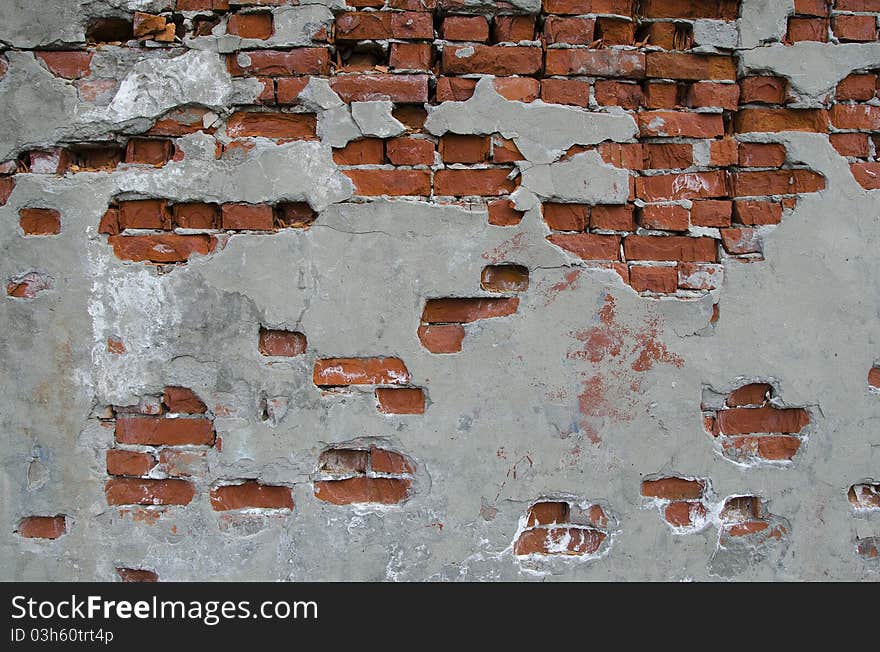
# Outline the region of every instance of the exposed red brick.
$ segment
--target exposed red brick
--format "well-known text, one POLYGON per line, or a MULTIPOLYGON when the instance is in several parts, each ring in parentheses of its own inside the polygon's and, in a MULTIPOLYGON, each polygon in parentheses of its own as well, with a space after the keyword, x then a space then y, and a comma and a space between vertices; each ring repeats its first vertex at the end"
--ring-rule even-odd
POLYGON ((640 15, 648 18, 711 19, 734 20, 738 17, 740 3, 736 0, 643 0, 640 5, 640 15))
POLYGON ((658 136, 704 138, 712 138, 722 136, 724 132, 723 120, 721 114, 707 113, 690 113, 663 111, 650 111, 638 114, 639 127, 642 136, 658 136))
POLYGON ((217 229, 220 225, 220 208, 217 204, 197 203, 182 203, 176 204, 172 207, 174 226, 182 228, 201 229, 217 229))
POLYGON ((747 225, 760 225, 777 224, 781 222, 782 214, 782 206, 780 202, 753 200, 736 200, 733 205, 733 216, 736 222, 747 225))
POLYGON ((479 163, 484 162, 489 158, 490 144, 489 136, 469 135, 463 135, 448 133, 440 137, 439 151, 443 161, 449 163, 479 163))
POLYGON ((700 480, 688 479, 677 477, 666 477, 653 480, 646 480, 641 483, 641 495, 646 497, 657 498, 674 501, 683 500, 692 500, 701 498, 705 489, 705 483, 700 480))
POLYGON ((263 40, 269 38, 273 33, 273 18, 271 12, 251 12, 247 13, 237 13, 230 16, 227 25, 227 33, 250 39, 259 39, 263 40))
POLYGON ((726 172, 719 170, 716 171, 658 175, 647 177, 640 177, 636 179, 636 195, 645 201, 651 202, 658 201, 670 201, 688 199, 726 197, 729 193, 728 180, 726 172))
POLYGON ((427 43, 392 43, 390 48, 389 61, 389 65, 392 69, 401 70, 419 70, 430 71, 434 60, 434 49, 432 45, 427 43))
POLYGON ((629 271, 630 285, 638 292, 667 293, 672 293, 676 291, 678 284, 678 270, 674 267, 660 267, 639 265, 637 266, 630 266, 629 271))
POLYGON ((354 184, 356 194, 367 196, 389 195, 396 196, 427 196, 431 194, 431 172, 424 170, 397 170, 364 169, 360 170, 343 170, 344 174, 350 178, 354 184))
POLYGON ((232 76, 253 76, 258 75, 274 77, 279 76, 308 75, 328 75, 330 71, 329 63, 330 59, 329 49, 325 47, 304 47, 288 51, 270 50, 254 50, 227 55, 227 68, 232 76))
POLYGON ((106 452, 106 466, 108 475, 121 476, 142 476, 148 474, 152 468, 156 465, 156 459, 149 453, 136 452, 119 449, 111 449, 106 452))
POLYGON ((177 418, 173 419, 149 416, 120 416, 116 421, 115 434, 116 440, 123 444, 146 445, 210 445, 214 443, 215 434, 211 421, 205 418, 177 418))
POLYGON ((38 58, 43 62, 53 75, 67 79, 76 79, 88 76, 93 52, 87 51, 40 51, 35 53, 38 58))
POLYGON ((125 235, 111 235, 108 240, 118 258, 136 262, 171 263, 184 262, 193 254, 205 255, 212 252, 216 246, 216 240, 213 236, 203 235, 189 235, 163 234, 157 235, 129 236, 125 235))
POLYGON ((461 346, 465 333, 464 328, 458 324, 424 325, 419 327, 418 332, 419 339, 423 347, 432 353, 438 354, 449 353, 455 353, 461 351, 461 346))
POLYGON ((272 206, 265 204, 226 203, 221 206, 221 221, 223 229, 240 230, 272 230, 274 223, 274 216, 272 206))
POLYGON ((540 91, 541 83, 536 79, 528 77, 497 77, 493 79, 493 86, 497 93, 506 99, 512 101, 531 102, 538 98, 540 91))
POLYGON ((594 85, 594 92, 596 100, 600 105, 609 106, 619 106, 625 109, 632 110, 638 109, 643 103, 643 95, 641 87, 638 84, 621 82, 609 80, 597 80, 594 85))
POLYGON ((402 502, 408 498, 412 480, 400 478, 383 478, 355 477, 341 480, 318 481, 314 483, 315 496, 319 499, 333 504, 340 505, 366 503, 389 504, 396 504, 402 502))
POLYGON ((524 46, 490 46, 486 45, 464 46, 450 46, 444 48, 441 61, 442 70, 446 74, 458 74, 481 73, 501 76, 514 75, 532 75, 540 72, 542 68, 542 51, 540 47, 524 46))
POLYGON ((647 53, 645 73, 647 77, 695 81, 712 80, 736 80, 736 64, 732 56, 663 52, 655 52, 647 53))
POLYGON ((436 195, 457 196, 494 196, 506 194, 515 191, 518 182, 507 178, 510 170, 506 168, 493 168, 491 169, 448 169, 438 170, 434 176, 434 190, 436 195))
POLYGON ((486 42, 489 37, 489 24, 485 17, 481 16, 464 16, 455 15, 444 18, 441 32, 444 40, 454 41, 486 42))
POLYGON ((523 15, 500 15, 494 17, 492 27, 492 40, 497 43, 504 42, 516 42, 533 40, 535 36, 535 24, 536 20, 535 16, 523 15))
POLYGON ((178 479, 155 479, 120 477, 115 477, 108 480, 105 485, 105 494, 108 505, 186 505, 191 502, 195 494, 195 488, 190 482, 178 479))
POLYGON ((23 208, 19 210, 19 223, 25 235, 35 236, 46 235, 52 235, 60 233, 61 229, 61 216, 58 210, 43 208, 23 208))
POLYGON ((222 486, 211 489, 210 496, 211 506, 214 511, 222 511, 248 509, 281 509, 292 510, 294 506, 291 488, 284 486, 276 486, 263 484, 256 481, 247 481, 240 484, 222 486))
POLYGON ((757 457, 773 461, 791 460, 799 450, 801 442, 797 437, 785 435, 773 435, 771 436, 735 436, 730 438, 729 442, 722 443, 725 448, 733 448, 741 455, 757 457))
POLYGON ((67 532, 66 518, 63 514, 54 516, 32 516, 26 517, 20 520, 16 529, 17 534, 22 537, 28 538, 51 539, 57 539, 67 532))
POLYGON ((360 165, 383 164, 385 161, 385 148, 384 141, 379 138, 363 138, 358 140, 352 141, 342 148, 333 149, 333 160, 338 165, 360 165))
POLYGON ((880 162, 861 162, 851 164, 850 169, 856 181, 864 188, 870 190, 880 189, 880 162))
POLYGON ((880 131, 880 107, 866 104, 835 104, 829 112, 831 123, 835 128, 842 129, 872 131, 880 131))
POLYGON ((544 102, 549 103, 588 107, 590 102, 590 83, 585 81, 570 79, 544 79, 541 83, 541 98, 544 102))
POLYGON ((409 373, 403 361, 398 358, 390 357, 376 357, 372 358, 326 358, 316 360, 313 375, 313 383, 318 386, 341 386, 367 384, 407 384, 410 379, 409 373))
POLYGON ((262 137, 274 139, 309 139, 316 138, 316 114, 304 113, 248 112, 236 112, 227 120, 226 127, 227 135, 234 138, 241 137, 262 137))
POLYGON ((627 260, 702 262, 717 262, 717 252, 716 241, 709 237, 668 236, 653 236, 631 235, 623 239, 624 255, 627 260))
POLYGON ((732 209, 732 202, 728 200, 699 200, 693 202, 691 210, 691 224, 695 226, 716 227, 727 227, 731 225, 732 209))
POLYGON ((262 355, 267 356, 282 356, 289 357, 304 354, 307 347, 307 340, 305 335, 299 332, 273 329, 266 329, 261 327, 259 335, 259 350, 262 355))
POLYGON ((583 75, 605 77, 620 77, 630 79, 639 79, 645 76, 645 55, 641 53, 614 49, 596 50, 574 49, 551 49, 546 51, 546 75, 583 75))
POLYGON ((546 525, 563 524, 569 522, 570 516, 570 506, 568 502, 546 501, 533 504, 529 509, 526 526, 531 527, 542 525, 546 525))
POLYGON ((764 405, 766 398, 772 391, 772 386, 766 383, 750 383, 735 390, 730 394, 726 400, 726 405, 730 407, 764 405))
POLYGON ((415 474, 415 467, 413 463, 404 456, 397 452, 379 448, 375 446, 371 446, 370 451, 370 460, 373 473, 380 473, 398 475, 415 474))
POLYGON ((755 76, 751 77, 746 77, 740 80, 740 104, 758 103, 769 104, 781 104, 785 102, 787 91, 787 82, 784 78, 769 76, 755 76))
POLYGON ((706 508, 701 502, 695 501, 676 501, 668 504, 664 510, 664 519, 671 525, 678 527, 691 527, 706 517, 706 508))
POLYGON ((426 302, 420 321, 430 324, 455 324, 468 323, 479 320, 512 315, 516 312, 519 304, 519 298, 446 298, 442 299, 430 299, 426 302))
POLYGON ((184 414, 201 414, 206 412, 207 408, 205 404, 194 391, 186 387, 174 386, 165 386, 163 394, 163 402, 170 412, 184 414))
POLYGON ((829 20, 822 18, 800 17, 790 17, 788 21, 788 28, 786 38, 787 42, 813 41, 822 42, 828 42, 829 20))
POLYGON ((799 170, 770 170, 757 172, 743 171, 734 172, 731 176, 731 180, 735 195, 744 197, 756 196, 808 193, 822 190, 825 186, 825 180, 823 176, 815 172, 797 169, 799 170))
POLYGON ((801 408, 786 408, 782 409, 771 406, 756 408, 735 408, 719 411, 716 422, 720 432, 729 435, 764 433, 795 434, 800 432, 810 421, 808 412, 801 408))
POLYGON ((425 409, 425 398, 423 390, 419 388, 377 388, 375 393, 377 398, 379 411, 386 414, 423 414, 425 409))
POLYGON ((528 268, 518 265, 490 265, 483 268, 481 275, 481 289, 491 292, 523 292, 527 290, 529 285, 529 273, 528 268))
POLYGON ((551 528, 535 528, 524 531, 514 544, 514 555, 520 555, 539 554, 587 555, 595 553, 608 535, 598 530, 590 528, 564 527, 553 527, 551 528))
POLYGON ((116 568, 116 572, 122 582, 158 582, 158 575, 153 571, 141 569, 116 568))
POLYGON ((515 226, 520 223, 524 213, 515 209, 513 202, 507 199, 501 199, 488 202, 488 220, 489 224, 497 226, 515 226))
POLYGON ((639 221, 640 225, 646 228, 673 231, 686 231, 689 226, 689 211, 683 207, 678 205, 661 205, 647 204, 640 210, 639 221))
POLYGON ((832 29, 838 40, 845 42, 849 41, 860 42, 868 42, 877 40, 877 16, 873 15, 835 15, 832 19, 832 29))
POLYGON ((554 234, 546 237, 548 241, 586 260, 601 260, 616 261, 620 259, 620 237, 615 235, 603 235, 580 233, 578 234, 554 234))
POLYGON ((367 471, 370 459, 370 453, 366 450, 342 448, 333 448, 323 451, 319 457, 318 468, 322 473, 338 475, 364 474, 367 471))
POLYGON ((543 33, 547 44, 563 43, 575 45, 589 45, 594 39, 595 18, 547 16, 545 20, 543 33))

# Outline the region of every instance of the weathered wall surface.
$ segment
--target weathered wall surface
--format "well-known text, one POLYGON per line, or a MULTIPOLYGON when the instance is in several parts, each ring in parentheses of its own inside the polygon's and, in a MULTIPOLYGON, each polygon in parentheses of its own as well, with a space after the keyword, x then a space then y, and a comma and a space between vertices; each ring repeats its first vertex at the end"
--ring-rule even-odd
POLYGON ((0 271, 6 287, 2 310, 0 566, 4 580, 685 580, 876 580, 880 575, 880 291, 880 132, 878 4, 875 0, 514 0, 506 4, 473 0, 130 0, 6 0, 0 4, 0 271))

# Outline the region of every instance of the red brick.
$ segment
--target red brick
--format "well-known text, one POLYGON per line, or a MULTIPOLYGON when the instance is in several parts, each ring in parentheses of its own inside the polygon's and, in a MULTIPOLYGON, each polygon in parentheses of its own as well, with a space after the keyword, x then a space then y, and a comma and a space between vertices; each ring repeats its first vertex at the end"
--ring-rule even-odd
POLYGON ((307 346, 307 341, 306 336, 298 332, 273 329, 266 329, 261 327, 259 335, 259 350, 262 355, 267 356, 280 356, 291 357, 305 353, 307 346))
POLYGON ((282 77, 275 80, 277 101, 280 104, 287 105, 296 103, 300 94, 308 84, 310 77, 305 76, 301 77, 282 77))
POLYGON ((398 39, 422 39, 430 40, 434 38, 433 18, 432 14, 424 11, 405 11, 391 13, 391 33, 393 38, 398 39))
POLYGON ((546 16, 543 33, 548 45, 558 43, 577 45, 587 45, 593 42, 594 36, 595 19, 582 17, 563 18, 558 16, 546 16))
POLYGON ((439 149, 442 160, 447 163, 481 163, 488 160, 490 148, 490 140, 488 136, 470 135, 463 135, 447 133, 440 138, 439 149))
POLYGON ((182 228, 203 229, 215 229, 219 228, 220 222, 220 208, 217 204, 197 203, 182 203, 173 205, 173 222, 174 226, 182 228))
POLYGON ((514 555, 538 554, 543 555, 556 554, 580 556, 593 554, 597 551, 605 539, 607 535, 601 531, 590 528, 562 527, 537 528, 524 531, 514 544, 514 555), (559 549, 564 543, 564 550, 559 549))
POLYGON ((222 511, 248 509, 281 509, 292 510, 294 506, 291 488, 284 486, 265 485, 256 481, 248 481, 241 484, 216 487, 211 490, 210 495, 211 506, 214 511, 222 511))
POLYGON ((643 0, 640 5, 640 15, 647 18, 712 19, 736 20, 739 12, 739 0, 643 0))
POLYGON ((84 51, 42 51, 34 53, 43 62, 53 75, 67 79, 76 79, 89 76, 90 70, 90 63, 94 52, 84 51))
POLYGON ((880 509, 880 483, 859 483, 851 486, 848 492, 848 498, 850 503, 857 509, 880 509))
POLYGON ((318 386, 342 386, 368 384, 407 384, 410 379, 409 373, 403 361, 398 358, 390 357, 376 357, 372 358, 325 358, 316 360, 313 375, 313 383, 318 386))
POLYGON ((623 144, 606 142, 599 145, 598 150, 604 161, 609 164, 618 167, 634 170, 639 170, 643 168, 646 157, 643 144, 637 143, 629 143, 623 144))
POLYGON ((486 291, 491 292, 523 292, 527 290, 529 285, 529 273, 528 268, 518 265, 490 265, 483 268, 481 275, 481 288, 486 291))
POLYGON ((794 13, 798 15, 808 16, 827 17, 829 14, 829 4, 828 0, 794 0, 794 13))
POLYGON ((311 139, 316 138, 316 114, 306 113, 250 112, 236 112, 227 120, 226 129, 228 137, 262 137, 274 139, 311 139))
POLYGON ((147 164, 156 166, 160 166, 170 161, 173 155, 173 143, 167 139, 131 138, 127 144, 125 152, 125 163, 147 164))
POLYGON ((489 26, 485 17, 481 16, 448 16, 443 20, 442 27, 442 38, 446 40, 453 41, 486 42, 489 37, 489 26))
POLYGON ((713 82, 699 82, 691 85, 687 97, 689 107, 717 107, 734 111, 738 108, 740 91, 738 84, 725 84, 713 82))
POLYGON ((394 196, 427 196, 431 194, 431 176, 429 171, 421 170, 386 170, 373 169, 369 170, 345 170, 344 173, 353 181, 356 194, 367 196, 389 195, 394 196))
POLYGON ((632 0, 543 0, 542 4, 544 13, 563 14, 585 14, 590 13, 632 15, 634 11, 634 4, 632 0))
POLYGON ((513 140, 506 139, 500 136, 492 136, 492 162, 497 163, 509 163, 517 161, 526 160, 513 140))
POLYGON ((860 101, 867 101, 871 99, 876 95, 878 86, 878 76, 875 74, 854 74, 847 75, 837 86, 835 96, 838 101, 845 101, 849 100, 860 101))
POLYGON ((445 298, 427 300, 421 316, 421 321, 430 324, 468 323, 484 319, 508 316, 516 313, 519 303, 519 298, 445 298))
POLYGON ((274 223, 272 206, 267 204, 228 203, 221 206, 221 221, 223 229, 238 230, 272 230, 274 223))
POLYGON ((106 466, 108 475, 121 476, 140 476, 147 475, 156 464, 156 460, 151 454, 117 449, 111 449, 106 452, 106 466))
POLYGON ((451 77, 439 77, 437 81, 436 90, 436 100, 438 103, 448 101, 466 101, 473 95, 476 85, 477 79, 451 77))
POLYGON ((432 165, 434 161, 434 144, 431 140, 402 137, 388 140, 386 147, 388 159, 393 165, 432 165))
POLYGON ((524 212, 516 210, 513 201, 506 199, 500 199, 488 202, 488 220, 489 224, 497 226, 515 226, 519 224, 523 216, 524 212))
POLYGON ((590 83, 585 81, 570 79, 544 79, 541 83, 541 99, 547 103, 570 105, 586 107, 590 104, 590 83))
POLYGON ((423 103, 428 101, 428 75, 421 75, 364 74, 333 77, 330 81, 330 86, 340 97, 345 102, 382 100, 405 103, 423 103))
POLYGON ((6 286, 7 296, 24 299, 34 299, 39 292, 52 289, 53 285, 53 278, 34 272, 30 272, 26 274, 12 278, 6 286))
POLYGON ((555 231, 584 231, 589 223, 589 206, 581 204, 545 203, 541 205, 543 218, 549 228, 555 231))
POLYGON ((413 474, 415 470, 414 464, 404 456, 394 451, 379 448, 375 446, 371 446, 370 451, 370 459, 372 471, 376 473, 399 475, 413 474))
POLYGON ((782 206, 779 202, 751 200, 735 200, 733 207, 733 215, 735 220, 739 223, 747 225, 762 225, 777 224, 781 222, 782 212, 782 206))
POLYGON ((534 39, 535 35, 535 24, 536 20, 535 16, 523 15, 501 15, 494 17, 492 28, 492 40, 497 43, 504 42, 510 42, 529 41, 534 39))
POLYGON ((195 494, 195 488, 190 482, 178 479, 148 479, 121 477, 116 477, 107 481, 105 485, 105 494, 108 505, 186 505, 191 502, 195 494))
POLYGON ((735 195, 742 197, 807 193, 822 190, 825 186, 825 180, 820 174, 807 170, 792 170, 740 171, 732 173, 731 180, 735 195))
POLYGON ((594 85, 596 101, 601 105, 610 106, 619 106, 625 109, 632 110, 638 109, 643 102, 643 94, 640 86, 636 84, 605 80, 597 80, 594 85))
POLYGON ((549 49, 546 54, 546 75, 583 75, 605 77, 619 77, 631 79, 638 79, 645 76, 645 55, 641 53, 613 49, 597 50, 575 49, 549 49))
POLYGON ((392 112, 393 117, 403 124, 412 132, 422 132, 427 116, 427 112, 424 107, 416 105, 404 105, 395 106, 392 112))
POLYGON ((305 47, 288 51, 270 50, 255 50, 227 55, 227 66, 231 76, 249 76, 260 75, 274 77, 300 75, 328 75, 330 71, 330 56, 329 49, 325 47, 305 47))
POLYGON ((65 534, 67 530, 66 523, 66 518, 63 514, 54 516, 32 516, 26 517, 20 520, 16 529, 18 535, 25 538, 56 539, 65 534))
POLYGON ((742 386, 730 393, 725 402, 728 407, 755 406, 763 405, 766 401, 768 396, 772 393, 772 386, 766 383, 750 383, 742 386))
POLYGON ((0 178, 0 206, 5 205, 15 186, 15 179, 11 178, 0 178))
POLYGON ((61 216, 58 210, 43 208, 23 208, 19 210, 19 223, 25 235, 37 236, 42 235, 52 235, 61 233, 61 216))
POLYGON ((637 266, 630 266, 629 271, 630 285, 638 292, 667 293, 675 293, 678 283, 678 273, 676 267, 655 267, 639 265, 637 266))
POLYGON ((273 18, 271 12, 251 12, 249 13, 239 13, 233 14, 229 17, 227 25, 227 33, 250 39, 259 39, 263 40, 269 38, 273 33, 273 18))
POLYGON ((620 260, 620 237, 615 235, 602 235, 581 233, 583 234, 554 234, 546 237, 548 241, 586 260, 604 260, 615 261, 620 260))
POLYGON ((734 448, 742 454, 754 456, 773 461, 791 460, 799 449, 801 442, 797 437, 782 435, 777 436, 738 436, 730 438, 729 442, 724 443, 725 448, 734 448))
MULTIPOLYGON (((721 283, 723 275, 723 269, 722 265, 710 264, 681 262, 677 265, 679 273, 679 287, 684 289, 703 290, 712 290, 718 288, 721 283)), ((706 429, 711 431, 711 427, 706 429)))
POLYGON ((691 113, 668 111, 649 111, 638 114, 638 120, 641 136, 648 136, 689 137, 694 138, 712 138, 724 135, 724 127, 722 115, 714 113, 691 113))
POLYGON ((187 106, 171 109, 155 122, 153 126, 145 135, 154 136, 179 136, 197 132, 203 129, 203 118, 208 113, 208 109, 199 107, 187 106))
POLYGON ((835 15, 832 19, 832 29, 836 37, 841 41, 869 42, 877 40, 877 16, 871 15, 867 16, 863 15, 835 15))
POLYGON ((318 481, 314 483, 315 495, 318 499, 337 505, 368 503, 387 504, 396 504, 402 502, 408 498, 412 480, 399 478, 378 478, 356 477, 342 480, 318 481))
POLYGON ((679 84, 674 83, 656 82, 644 83, 644 100, 646 108, 655 109, 661 108, 666 109, 676 108, 679 104, 679 84))
POLYGON ((119 223, 121 229, 170 229, 171 219, 166 200, 162 199, 148 199, 144 200, 119 201, 119 223))
POLYGON ((137 445, 167 445, 171 446, 186 445, 210 445, 214 443, 215 434, 211 421, 205 418, 165 418, 149 416, 120 416, 116 422, 115 433, 116 439, 119 443, 137 445))
POLYGON ((320 472, 333 475, 341 475, 364 474, 368 468, 370 457, 370 453, 366 450, 342 448, 332 448, 322 452, 319 457, 318 468, 320 472))
POLYGON ((677 169, 688 168, 693 165, 693 146, 688 143, 645 143, 642 147, 643 162, 640 169, 677 169))
POLYGON ((596 20, 595 33, 596 37, 601 38, 603 46, 626 45, 633 45, 635 42, 635 30, 636 26, 634 22, 627 19, 611 17, 598 17, 596 20))
POLYGON ((788 29, 786 39, 787 42, 795 42, 808 41, 827 42, 828 38, 829 20, 822 18, 794 17, 790 17, 788 23, 788 29))
POLYGON ((352 141, 344 147, 333 150, 333 160, 338 165, 362 165, 381 164, 385 163, 385 148, 384 141, 379 138, 363 138, 358 140, 352 141))
POLYGON ((689 211, 684 207, 677 205, 662 205, 648 204, 643 207, 640 212, 639 222, 642 227, 653 229, 676 231, 686 231, 689 227, 689 211))
POLYGON ((835 0, 835 10, 840 11, 865 12, 880 12, 880 0, 835 0))
POLYGON ((541 83, 536 79, 525 77, 497 77, 493 79, 493 86, 497 93, 506 99, 512 101, 531 102, 538 98, 540 93, 541 83))
POLYGON ((527 517, 527 521, 526 525, 530 528, 535 526, 561 524, 568 523, 570 518, 570 505, 566 502, 553 502, 547 501, 533 504, 529 509, 527 517))
POLYGON ((727 173, 721 169, 716 171, 657 175, 648 177, 640 177, 636 179, 636 195, 647 202, 664 201, 671 201, 685 199, 728 197, 729 191, 727 173))
POLYGON ((733 408, 719 411, 716 420, 717 427, 722 434, 733 435, 763 433, 794 434, 798 433, 811 422, 808 413, 803 408, 788 408, 782 409, 771 406, 756 408, 733 408))
POLYGON ((139 569, 116 568, 116 572, 122 582, 130 582, 134 583, 139 582, 158 582, 158 576, 154 571, 139 569))
POLYGON ((880 189, 880 162, 863 162, 861 163, 854 163, 850 165, 850 169, 856 181, 864 188, 870 190, 880 189))
POLYGON ((354 40, 384 40, 392 37, 392 29, 391 24, 392 16, 391 12, 347 12, 336 16, 335 25, 335 37, 337 41, 354 40))
POLYGON ((666 477, 654 480, 646 480, 641 483, 641 495, 647 497, 674 501, 700 499, 705 489, 704 481, 674 477, 666 477))
POLYGON ((194 391, 186 387, 174 386, 165 386, 163 396, 163 402, 170 412, 181 414, 201 414, 206 412, 207 408, 205 404, 194 391))
POLYGON ((704 262, 717 262, 717 250, 716 241, 709 237, 665 236, 650 236, 632 235, 624 239, 624 255, 627 260, 704 262))
POLYGON ((736 65, 733 57, 722 55, 710 55, 655 51, 647 54, 645 76, 655 78, 676 79, 693 81, 716 80, 736 80, 736 65))
POLYGON ((740 143, 738 157, 738 162, 741 167, 780 167, 786 162, 786 151, 785 146, 777 143, 740 143))
POLYGON ((664 511, 664 519, 671 525, 678 527, 690 527, 703 520, 706 515, 706 509, 701 502, 695 501, 676 501, 668 504, 664 511))
POLYGON ((418 337, 423 347, 432 353, 438 354, 447 353, 455 353, 461 351, 461 346, 463 338, 465 334, 463 327, 457 324, 451 324, 447 325, 442 325, 420 326, 418 330, 418 337))
POLYGON ((474 46, 448 46, 444 48, 441 63, 444 74, 463 74, 476 73, 491 74, 499 76, 516 75, 532 75, 540 72, 542 68, 542 51, 540 47, 524 46, 499 46, 478 45, 474 46), (465 50, 473 53, 466 56, 459 56, 460 51, 463 55, 465 50))
POLYGON ((864 104, 835 104, 831 109, 829 113, 832 125, 839 129, 870 131, 880 131, 880 107, 864 104))
POLYGON ((590 213, 590 224, 591 228, 601 230, 630 231, 635 230, 634 209, 633 205, 629 204, 621 205, 596 205, 591 208, 590 213))
POLYGON ((768 76, 743 77, 740 81, 740 104, 760 103, 765 104, 782 104, 786 101, 787 89, 787 82, 785 78, 768 76))
POLYGON ((731 225, 732 207, 732 202, 728 200, 701 200, 693 202, 691 209, 691 224, 695 226, 712 227, 727 227, 731 225))
POLYGON ((423 414, 425 409, 425 398, 423 390, 419 388, 376 388, 376 395, 379 411, 385 414, 423 414))
POLYGON ((432 45, 427 43, 395 43, 391 43, 389 59, 389 65, 392 69, 399 70, 419 70, 430 71, 434 60, 434 50, 432 45))
POLYGON ((757 253, 761 253, 761 242, 756 230, 752 228, 729 228, 721 230, 722 245, 728 253, 737 255, 742 254, 757 253))
POLYGON ((507 178, 510 170, 506 168, 494 168, 492 169, 450 169, 438 170, 434 177, 434 186, 435 194, 446 196, 494 196, 507 194, 515 190, 518 182, 507 178))

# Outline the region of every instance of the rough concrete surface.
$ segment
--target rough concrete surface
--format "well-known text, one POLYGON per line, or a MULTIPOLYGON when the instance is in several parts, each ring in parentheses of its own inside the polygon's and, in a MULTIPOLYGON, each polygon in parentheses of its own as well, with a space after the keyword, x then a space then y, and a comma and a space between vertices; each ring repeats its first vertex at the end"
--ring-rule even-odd
MULTIPOLYGON (((321 24, 328 30, 345 5, 327 2, 274 7, 275 33, 266 42, 215 32, 153 47, 119 44, 99 46, 90 67, 111 84, 103 97, 85 100, 75 82, 52 74, 32 51, 83 49, 89 18, 142 11, 165 15, 173 1, 4 1, 0 7, 0 42, 9 68, 0 82, 0 161, 16 160, 29 151, 88 142, 124 142, 179 106, 204 108, 203 130, 176 138, 177 157, 160 166, 119 164, 115 169, 45 174, 20 169, 0 215, 0 276, 10 284, 33 272, 47 288, 30 298, 4 296, 0 313, 0 357, 3 365, 0 530, 0 580, 118 580, 118 568, 150 570, 161 580, 530 580, 878 580, 878 557, 859 553, 859 543, 880 536, 880 508, 855 508, 849 487, 880 480, 880 395, 865 379, 879 362, 880 192, 861 186, 826 134, 782 130, 736 134, 737 141, 784 144, 787 163, 825 176, 824 189, 800 194, 777 226, 759 226, 764 260, 747 263, 725 258, 722 284, 708 292, 639 294, 608 266, 594 266, 549 241, 541 203, 626 205, 630 172, 587 148, 602 142, 635 143, 640 132, 635 113, 618 108, 506 100, 485 76, 470 99, 431 103, 423 135, 499 134, 517 145, 515 206, 525 214, 517 226, 490 225, 485 201, 359 194, 332 151, 365 136, 388 139, 407 131, 390 100, 377 98, 343 102, 320 75, 312 76, 296 110, 316 114, 316 138, 279 141, 258 137, 236 151, 226 121, 234 111, 257 103, 257 78, 231 76, 224 56, 244 49, 306 47, 321 24), (203 470, 187 478, 196 492, 187 505, 111 505, 106 497, 107 450, 114 447, 114 417, 161 396, 166 386, 191 388, 205 404, 220 444, 207 447, 203 470), (180 202, 307 203, 318 215, 308 227, 220 233, 215 250, 169 266, 119 259, 98 224, 113 202, 154 197, 180 202), (735 460, 705 428, 706 395, 725 396, 749 382, 772 384, 772 406, 803 409, 810 418, 791 461, 735 460), (395 450, 413 463, 412 486, 400 504, 336 504, 315 497, 319 457, 328 447, 369 448, 395 450), (316 386, 316 360, 399 357, 426 400, 423 414, 388 414, 378 411, 374 385, 316 386), (582 554, 565 554, 567 540, 543 553, 517 554, 530 506, 543 500, 602 507, 601 544, 582 554), (420 317, 429 298, 517 296, 514 314, 465 323, 460 353, 434 354, 419 342, 420 317), (704 482, 699 518, 681 528, 664 521, 665 503, 643 495, 643 480, 675 476, 704 482), (248 480, 292 489, 293 508, 212 508, 211 489, 248 480), (759 496, 768 536, 731 537, 721 507, 729 496, 759 496), (528 267, 528 290, 494 296, 480 287, 483 267, 500 263, 528 267), (258 346, 260 328, 303 332, 307 350, 293 357, 263 356, 258 346), (21 230, 21 208, 55 209, 61 216, 60 234, 34 237, 21 230), (54 539, 22 536, 22 518, 65 515, 65 533, 54 539), (574 144, 588 151, 564 156, 574 144)), ((744 0, 738 21, 697 21, 694 50, 738 55, 738 75, 773 75, 788 80, 794 109, 822 106, 844 76, 880 68, 880 43, 782 43, 793 4, 780 0, 744 0)), ((459 6, 491 17, 496 3, 467 1, 459 6)), ((513 10, 536 14, 540 3, 516 0, 513 10)))

